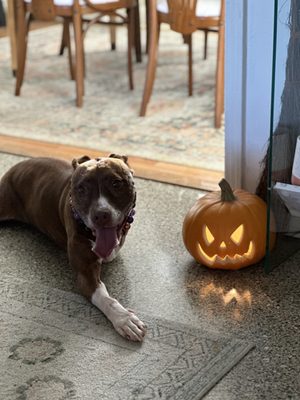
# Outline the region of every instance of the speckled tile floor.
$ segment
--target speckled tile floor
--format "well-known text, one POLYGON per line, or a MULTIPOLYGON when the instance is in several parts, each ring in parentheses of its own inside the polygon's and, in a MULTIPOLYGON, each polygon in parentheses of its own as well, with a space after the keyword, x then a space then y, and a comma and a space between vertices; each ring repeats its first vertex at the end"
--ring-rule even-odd
MULTIPOLYGON (((185 250, 181 237, 181 228, 184 215, 199 195, 199 191, 150 181, 137 180, 138 199, 137 204, 137 216, 128 238, 127 242, 117 260, 103 268, 103 278, 112 295, 116 296, 124 305, 148 314, 197 327, 202 327, 220 334, 229 335, 254 343, 256 347, 213 388, 204 399, 208 400, 300 399, 300 324, 299 319, 300 297, 300 253, 295 255, 266 276, 259 265, 235 272, 213 271, 197 265, 185 250)), ((35 271, 40 283, 45 283, 51 278, 51 284, 61 289, 74 290, 71 271, 63 265, 67 263, 66 256, 43 236, 32 229, 21 225, 8 223, 1 226, 1 242, 11 243, 11 250, 18 246, 20 263, 32 262, 33 266, 30 272, 23 268, 22 275, 25 280, 35 271), (34 241, 39 240, 39 252, 28 252, 26 245, 34 241), (61 264, 55 263, 57 253, 61 264), (43 262, 43 272, 38 268, 43 262)), ((0 176, 9 167, 22 158, 0 154, 0 176)))

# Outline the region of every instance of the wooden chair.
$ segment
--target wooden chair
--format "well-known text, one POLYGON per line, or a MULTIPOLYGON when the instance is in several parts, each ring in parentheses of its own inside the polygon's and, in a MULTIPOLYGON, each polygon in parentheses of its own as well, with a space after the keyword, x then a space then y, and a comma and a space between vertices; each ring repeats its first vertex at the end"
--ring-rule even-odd
POLYGON ((121 24, 126 23, 128 28, 128 65, 129 89, 133 90, 132 54, 132 50, 134 30, 134 16, 136 4, 136 0, 35 0, 16 0, 16 10, 18 65, 15 91, 15 95, 19 97, 24 76, 29 27, 31 19, 47 21, 53 20, 58 16, 63 18, 64 22, 64 28, 65 40, 68 45, 71 77, 74 77, 76 85, 76 106, 81 107, 83 103, 84 87, 84 48, 83 43, 85 35, 89 27, 98 22, 104 16, 112 17, 120 21, 121 24), (73 66, 69 28, 69 24, 73 24, 74 31, 75 53, 74 68, 73 66), (127 9, 127 15, 125 16, 118 12, 122 9, 127 9), (84 18, 88 14, 94 14, 88 21, 84 18))
POLYGON ((171 30, 175 31, 183 35, 188 46, 188 93, 192 96, 193 86, 192 49, 192 34, 199 29, 216 29, 218 32, 218 41, 215 98, 215 127, 220 127, 224 104, 224 30, 225 0, 159 0, 158 2, 154 1, 149 1, 149 49, 147 70, 143 96, 140 112, 140 116, 145 116, 147 105, 150 99, 154 83, 157 58, 158 43, 161 23, 166 23, 170 25, 171 30))

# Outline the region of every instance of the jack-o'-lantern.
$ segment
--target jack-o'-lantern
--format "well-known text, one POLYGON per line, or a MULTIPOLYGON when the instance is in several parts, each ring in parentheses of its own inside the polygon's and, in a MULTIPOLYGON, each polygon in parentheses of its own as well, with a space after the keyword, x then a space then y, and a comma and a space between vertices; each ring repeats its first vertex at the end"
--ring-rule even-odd
MULTIPOLYGON (((199 199, 190 210, 185 217, 183 224, 183 240, 187 249, 194 258, 201 263, 211 268, 226 269, 239 269, 255 263, 259 261, 264 257, 266 249, 266 241, 267 207, 265 202, 257 196, 241 189, 232 190, 226 179, 222 179, 219 184, 221 191, 211 192, 199 199)), ((270 239, 270 248, 273 247, 275 240, 275 234, 271 232, 270 239)))

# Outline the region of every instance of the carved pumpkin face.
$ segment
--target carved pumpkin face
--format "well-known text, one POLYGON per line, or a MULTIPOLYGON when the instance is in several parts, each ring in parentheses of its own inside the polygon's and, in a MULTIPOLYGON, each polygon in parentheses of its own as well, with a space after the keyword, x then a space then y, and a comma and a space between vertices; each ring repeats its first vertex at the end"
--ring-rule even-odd
MULTIPOLYGON (((266 203, 257 196, 242 190, 231 191, 232 196, 222 197, 221 192, 212 192, 199 199, 186 216, 183 225, 183 238, 186 248, 196 260, 205 265, 212 268, 231 269, 238 269, 255 263, 261 260, 265 256, 266 238, 266 224, 267 212, 266 203)), ((232 190, 226 181, 226 190, 232 190)), ((276 238, 272 237, 272 244, 276 238)), ((221 189, 225 192, 225 187, 221 189)))
POLYGON ((255 248, 253 238, 250 238, 248 232, 243 223, 231 225, 226 229, 223 225, 221 233, 218 226, 213 226, 211 223, 210 228, 205 223, 202 228, 202 232, 199 232, 199 251, 204 259, 207 259, 207 263, 212 263, 221 262, 226 259, 226 262, 236 261, 246 258, 250 259, 253 255, 255 248))

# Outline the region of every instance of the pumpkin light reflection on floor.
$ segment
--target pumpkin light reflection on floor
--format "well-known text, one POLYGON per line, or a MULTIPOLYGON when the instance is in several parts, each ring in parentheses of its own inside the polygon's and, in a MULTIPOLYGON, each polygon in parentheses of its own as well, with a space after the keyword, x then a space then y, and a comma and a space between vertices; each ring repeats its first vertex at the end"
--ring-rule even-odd
POLYGON ((204 286, 196 281, 191 283, 186 287, 194 292, 196 291, 200 299, 205 299, 205 301, 210 301, 216 304, 217 299, 218 303, 225 307, 230 306, 232 309, 234 319, 239 321, 243 319, 242 310, 246 308, 250 308, 252 303, 252 296, 251 291, 247 289, 243 291, 240 291, 235 288, 232 288, 228 290, 221 286, 217 286, 211 282, 204 286))

